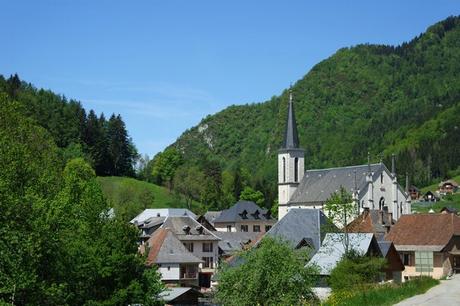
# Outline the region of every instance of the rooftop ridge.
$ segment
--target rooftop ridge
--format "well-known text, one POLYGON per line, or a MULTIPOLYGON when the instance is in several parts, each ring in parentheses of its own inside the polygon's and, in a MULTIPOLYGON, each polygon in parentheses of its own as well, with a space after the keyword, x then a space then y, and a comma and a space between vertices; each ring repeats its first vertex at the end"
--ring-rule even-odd
MULTIPOLYGON (((369 166, 366 164, 362 164, 364 165, 354 165, 350 166, 336 167, 327 168, 319 169, 309 169, 304 172, 321 171, 331 170, 340 169, 349 169, 361 167, 365 167, 369 166)), ((375 164, 371 164, 371 166, 382 166, 382 164, 380 163, 373 163, 375 164)))

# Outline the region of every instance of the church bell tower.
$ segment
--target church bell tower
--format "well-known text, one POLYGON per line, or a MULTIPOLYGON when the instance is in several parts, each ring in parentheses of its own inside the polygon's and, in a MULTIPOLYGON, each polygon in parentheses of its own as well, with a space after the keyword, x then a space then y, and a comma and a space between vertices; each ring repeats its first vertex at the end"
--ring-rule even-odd
POLYGON ((278 219, 280 219, 287 213, 289 206, 289 201, 299 184, 304 175, 304 150, 299 147, 299 142, 296 122, 292 95, 292 91, 290 88, 286 128, 282 148, 279 149, 278 154, 278 202, 279 206, 278 211, 278 219))

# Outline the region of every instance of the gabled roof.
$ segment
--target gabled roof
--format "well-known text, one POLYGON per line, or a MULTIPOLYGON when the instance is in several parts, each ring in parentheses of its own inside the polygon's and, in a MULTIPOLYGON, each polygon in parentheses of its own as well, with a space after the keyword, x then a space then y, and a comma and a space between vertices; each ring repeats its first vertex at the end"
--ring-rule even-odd
POLYGON ((209 223, 213 224, 215 219, 220 216, 221 212, 222 211, 208 211, 204 214, 204 218, 206 218, 207 219, 209 223))
POLYGON ((151 236, 143 247, 143 251, 148 250, 147 265, 150 265, 164 263, 202 263, 203 261, 195 256, 185 248, 181 241, 168 229, 162 229, 160 228, 151 236))
POLYGON ((163 301, 171 303, 172 302, 176 299, 187 293, 192 293, 196 298, 201 297, 204 295, 199 291, 193 288, 189 287, 169 287, 159 294, 159 299, 163 301))
POLYGON ((207 229, 194 219, 190 217, 186 216, 180 217, 167 217, 163 224, 160 228, 170 229, 176 236, 180 241, 191 240, 209 240, 216 241, 221 240, 217 236, 207 229))
MULTIPOLYGON (((359 165, 357 166, 351 166, 325 169, 309 170, 306 171, 297 189, 292 196, 289 203, 294 204, 299 203, 323 203, 329 198, 332 193, 339 191, 341 186, 343 186, 350 193, 354 191, 354 176, 356 170, 356 178, 358 190, 363 190, 367 186, 366 177, 368 174, 368 165, 359 165)), ((382 171, 387 168, 383 164, 380 163, 376 164, 371 164, 371 171, 374 177, 379 176, 382 171)))
MULTIPOLYGON (((307 265, 316 265, 320 270, 319 275, 329 275, 341 259, 345 253, 345 247, 343 242, 345 238, 344 233, 327 233, 323 241, 323 244, 307 265)), ((350 248, 363 255, 367 254, 371 248, 373 241, 377 245, 374 235, 369 233, 349 233, 348 235, 350 248)), ((380 253, 380 249, 377 246, 377 248, 380 253)))
POLYGON ((395 223, 389 212, 384 210, 379 210, 365 209, 357 218, 347 225, 348 232, 361 233, 374 233, 377 239, 377 240, 381 240, 387 232, 387 227, 391 227, 395 223))
POLYGON ((257 239, 259 233, 241 232, 226 232, 216 231, 212 232, 222 240, 218 242, 218 246, 226 256, 236 252, 240 251, 246 246, 253 242, 257 239))
POLYGON ((162 209, 146 209, 130 221, 132 223, 142 224, 143 223, 147 220, 153 217, 158 217, 181 216, 189 216, 195 219, 197 217, 194 213, 187 209, 179 208, 166 208, 162 209))
POLYGON ((273 220, 270 215, 269 211, 265 209, 260 208, 257 204, 251 201, 239 201, 228 209, 222 211, 220 215, 214 220, 214 224, 216 227, 216 223, 229 223, 235 222, 246 221, 273 220))
POLYGON ((288 213, 275 224, 266 234, 266 236, 277 237, 289 242, 293 248, 297 247, 302 240, 305 239, 305 241, 311 240, 315 251, 318 250, 321 244, 321 228, 328 224, 328 220, 322 211, 318 209, 289 209, 288 213))
POLYGON ((299 147, 299 141, 298 137, 297 126, 295 116, 294 107, 292 99, 292 92, 290 92, 289 97, 288 109, 287 116, 286 127, 285 131, 283 144, 282 149, 298 149, 299 147))
POLYGON ((438 187, 442 187, 447 184, 449 184, 455 187, 458 187, 459 186, 457 182, 453 180, 450 179, 450 180, 443 181, 438 184, 438 187))
POLYGON ((402 215, 386 236, 385 239, 393 242, 398 251, 411 250, 422 250, 441 251, 449 242, 453 235, 460 235, 460 218, 454 214, 444 213, 434 214, 433 212, 428 214, 422 214, 402 215))

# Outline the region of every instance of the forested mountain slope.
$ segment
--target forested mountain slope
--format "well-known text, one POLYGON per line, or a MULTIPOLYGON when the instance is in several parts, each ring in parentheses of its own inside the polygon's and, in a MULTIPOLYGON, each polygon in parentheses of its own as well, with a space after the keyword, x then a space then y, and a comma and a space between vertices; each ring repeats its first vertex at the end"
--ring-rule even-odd
MULTIPOLYGON (((428 28, 426 32, 410 41, 399 46, 375 45, 366 44, 338 50, 334 55, 314 66, 309 73, 292 86, 301 146, 306 149, 306 169, 366 163, 367 152, 370 151, 374 161, 382 157, 387 163, 392 152, 397 154, 397 167, 402 179, 407 170, 413 183, 425 185, 434 178, 447 176, 449 170, 456 169, 460 164, 460 21, 459 17, 451 17, 428 28)), ((183 167, 202 165, 205 160, 217 160, 223 171, 227 169, 242 169, 249 174, 250 184, 274 199, 276 194, 276 155, 282 140, 287 109, 288 92, 286 89, 282 94, 262 103, 233 106, 202 120, 200 124, 183 133, 169 149, 176 148, 183 158, 183 167)))
POLYGON ((30 84, 20 80, 17 74, 6 79, 0 74, 0 95, 4 94, 8 99, 17 101, 22 106, 21 110, 24 115, 32 119, 49 132, 57 146, 64 160, 77 157, 83 157, 90 162, 98 175, 134 176, 134 164, 137 156, 137 152, 127 132, 125 124, 120 115, 112 114, 107 120, 103 113, 98 116, 92 109, 88 112, 84 109, 79 101, 66 99, 64 96, 58 95, 49 90, 39 89, 30 84))

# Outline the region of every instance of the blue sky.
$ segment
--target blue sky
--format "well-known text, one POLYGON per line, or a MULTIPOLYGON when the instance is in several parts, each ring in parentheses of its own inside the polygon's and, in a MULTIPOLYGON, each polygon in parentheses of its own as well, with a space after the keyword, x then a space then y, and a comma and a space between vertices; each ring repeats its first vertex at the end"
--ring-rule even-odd
POLYGON ((140 152, 153 155, 173 142, 182 132, 198 123, 206 114, 212 114, 230 105, 264 101, 275 95, 306 74, 313 65, 330 56, 339 48, 364 43, 400 44, 423 32, 428 26, 449 16, 460 14, 460 1, 266 1, 190 1, 163 0, 137 1, 68 0, 12 1, 0 0, 0 36, 2 40, 0 51, 0 74, 7 75, 18 73, 21 78, 33 84, 81 101, 85 107, 105 114, 120 113, 126 122, 128 130, 140 152))

